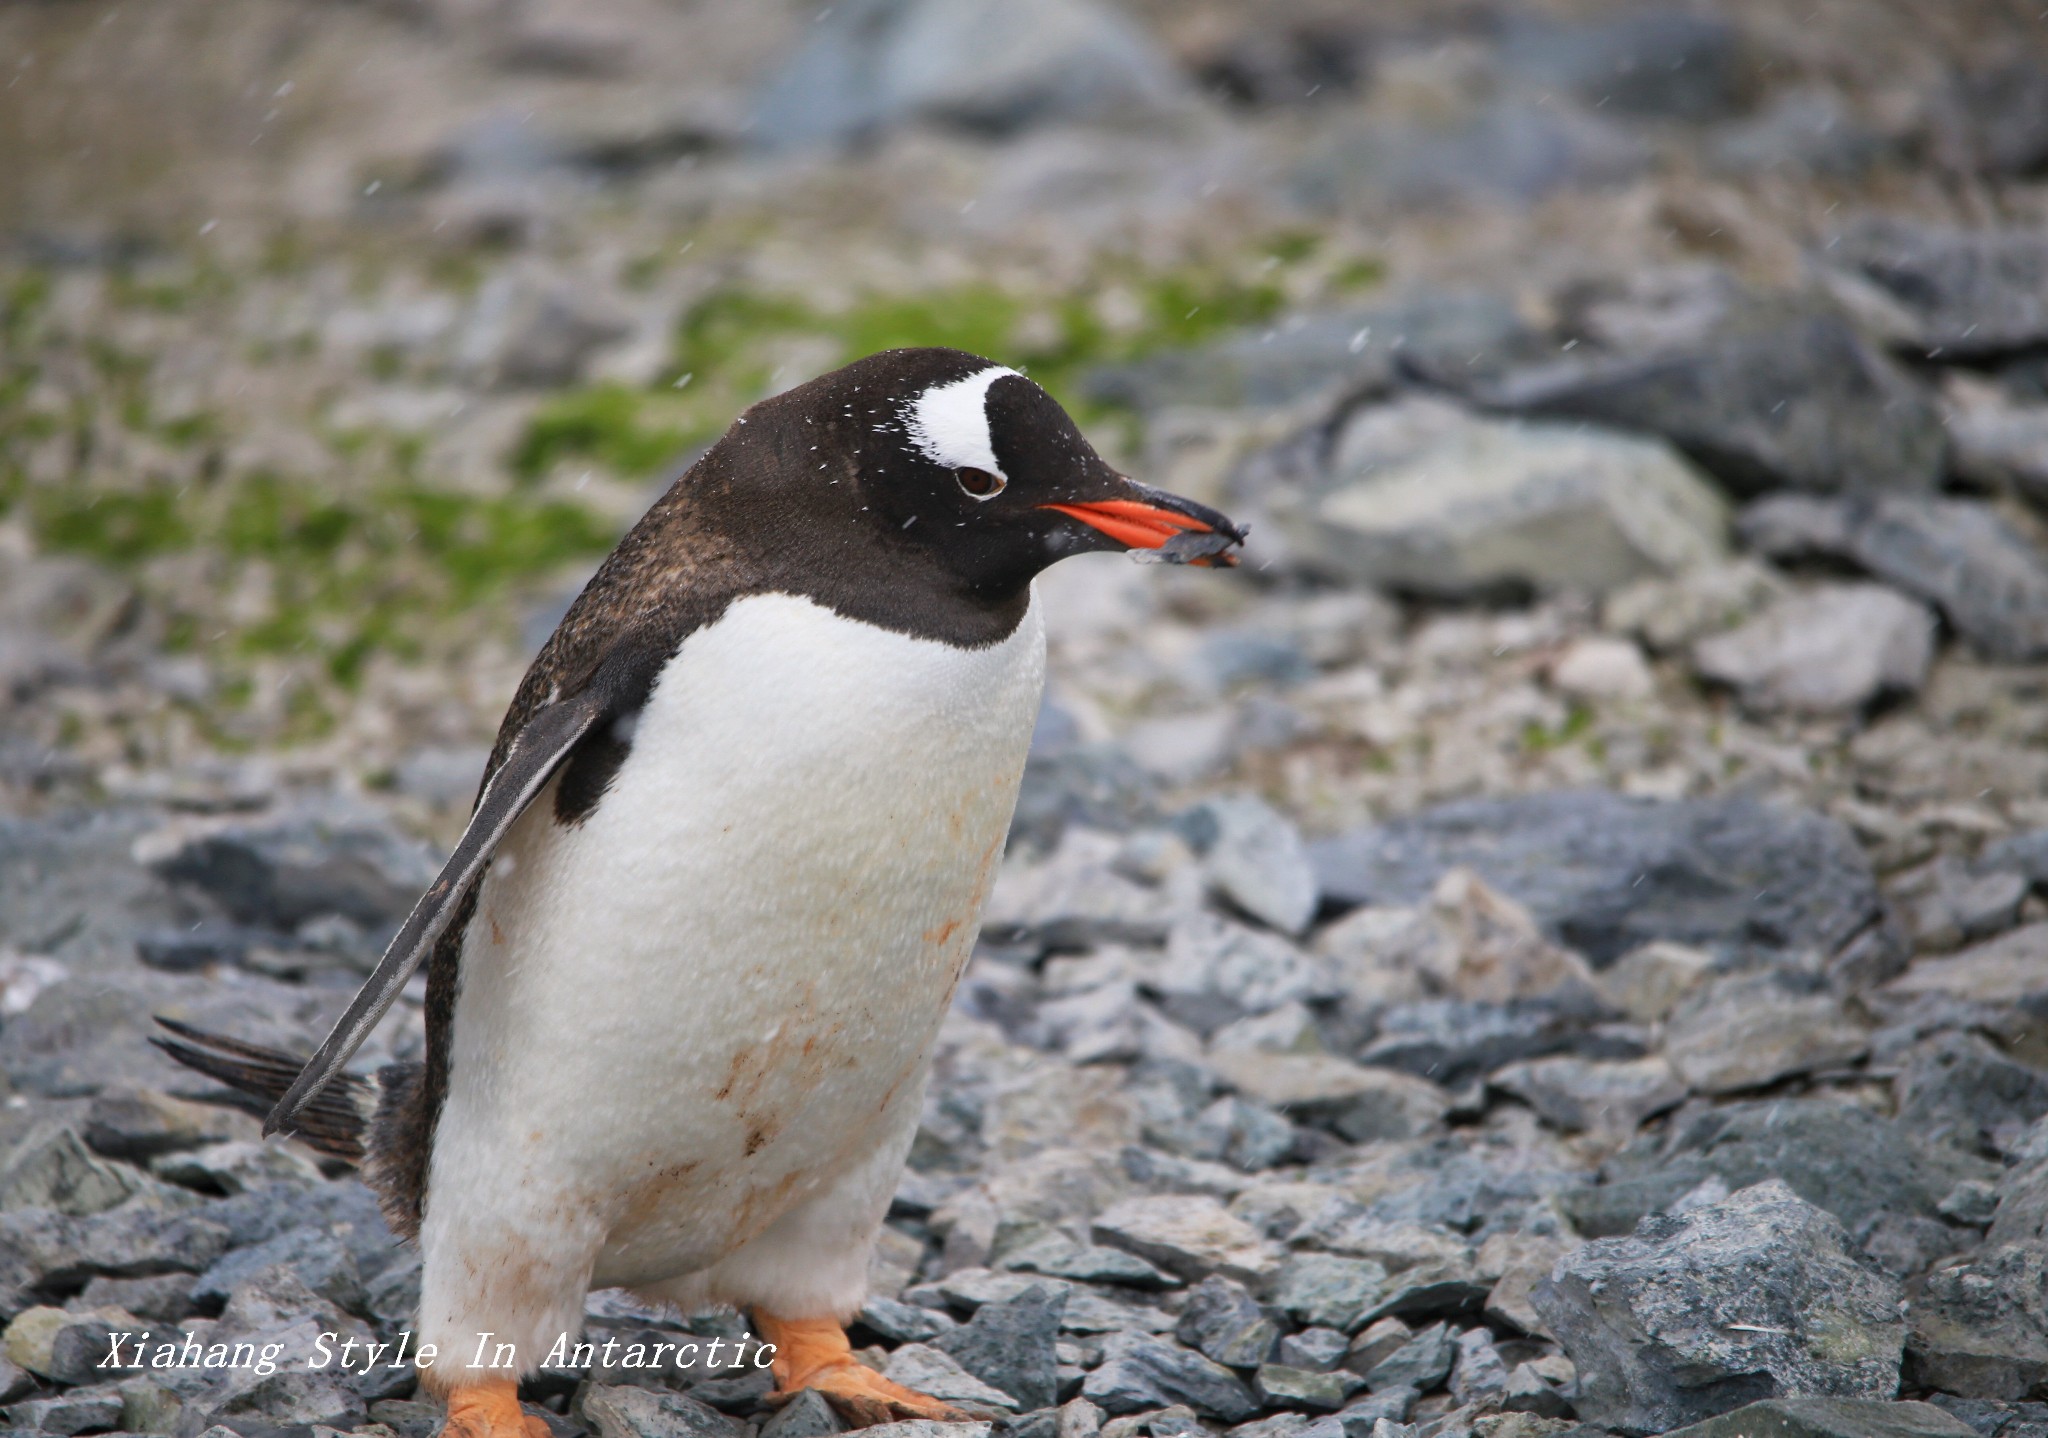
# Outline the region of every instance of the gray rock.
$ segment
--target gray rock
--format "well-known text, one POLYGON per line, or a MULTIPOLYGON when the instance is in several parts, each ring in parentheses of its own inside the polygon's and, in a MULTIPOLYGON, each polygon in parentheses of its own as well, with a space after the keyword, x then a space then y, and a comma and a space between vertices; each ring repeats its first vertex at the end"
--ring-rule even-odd
POLYGON ((1349 1350, 1350 1340, 1344 1332, 1334 1328, 1311 1327, 1298 1333, 1289 1335, 1281 1340, 1274 1359, 1281 1365, 1313 1371, 1326 1371, 1336 1366, 1349 1350))
POLYGON ((1518 15, 1506 18, 1502 40, 1501 66, 1517 81, 1543 89, 1567 91, 1589 105, 1627 114, 1702 122, 1736 112, 1746 101, 1749 87, 1741 34, 1724 19, 1672 9, 1647 8, 1597 20, 1562 23, 1518 15))
POLYGON ((1998 1194, 1996 1186, 1987 1180, 1964 1180, 1937 1207, 1937 1214, 1953 1223, 1970 1227, 1985 1228, 1992 1222, 1998 1207, 1998 1194))
POLYGON ((37 1383, 33 1375, 4 1356, 0 1354, 0 1403, 12 1403, 36 1391, 37 1383))
POLYGON ((1688 465, 1660 443, 1547 424, 1513 424, 1473 417, 1433 399, 1414 399, 1352 415, 1308 485, 1270 487, 1262 497, 1268 521, 1283 536, 1295 566, 1342 581, 1451 597, 1561 589, 1602 591, 1644 576, 1669 573, 1709 562, 1725 552, 1726 509, 1722 501, 1688 465))
POLYGON ((751 136, 762 145, 783 147, 852 141, 906 121, 931 120, 981 131, 1005 132, 1048 121, 1105 118, 1170 108, 1181 99, 1181 85, 1172 67, 1140 30, 1113 11, 1082 0, 1031 0, 1024 4, 993 4, 980 0, 866 0, 837 8, 812 28, 806 43, 767 83, 754 101, 751 136))
MULTIPOLYGON (((1440 1125, 1450 1108, 1450 1098, 1440 1087, 1422 1078, 1324 1055, 1218 1050, 1210 1058, 1216 1071, 1236 1088, 1303 1121, 1324 1123, 1353 1142, 1419 1137, 1440 1125)), ((1367 1050, 1368 1062, 1406 1066, 1367 1050)))
POLYGON ((306 1187, 278 1182, 209 1204, 203 1210, 206 1216, 230 1227, 232 1247, 239 1248, 268 1242, 287 1232, 310 1225, 320 1225, 346 1245, 358 1269, 364 1275, 381 1275, 389 1267, 410 1265, 417 1251, 401 1244, 387 1226, 374 1194, 357 1179, 341 1179, 306 1187))
POLYGON ((1315 877, 1299 834, 1292 823, 1255 796, 1232 795, 1206 801, 1181 819, 1181 828, 1194 836, 1212 884, 1227 901, 1270 927, 1299 936, 1314 916, 1318 899, 1315 877))
POLYGON ((2048 560, 1987 505, 1964 499, 1898 496, 1874 500, 1825 500, 1794 496, 1763 499, 1743 512, 1739 526, 1745 543, 1771 558, 1783 560, 1814 557, 1851 562, 1895 587, 1933 603, 1958 633, 1990 658, 2020 661, 2048 654, 2048 560))
POLYGON ((1258 1400, 1230 1370, 1191 1350, 1152 1335, 1115 1332, 1105 1341, 1103 1362, 1088 1377, 1082 1389, 1084 1396, 1110 1414, 1128 1414, 1182 1402, 1202 1415, 1234 1423, 1245 1420, 1258 1410, 1258 1400))
POLYGON ((1281 1331, 1242 1285, 1227 1278, 1213 1275, 1191 1289, 1174 1334, 1181 1340, 1221 1364, 1239 1368, 1255 1368, 1270 1360, 1281 1331))
POLYGON ((1080 1283, 1113 1283, 1144 1290, 1161 1290, 1181 1287, 1180 1281, 1134 1255, 1118 1249, 1095 1245, 1082 1245, 1055 1231, 1018 1248, 1004 1250, 998 1266, 1013 1270, 1039 1273, 1080 1283))
POLYGON ((2017 176, 2039 171, 2048 160, 2048 70, 2025 58, 2017 57, 1955 73, 1935 101, 1932 115, 1936 156, 1944 166, 1958 171, 2017 176))
POLYGON ((1725 1105, 1689 1116, 1659 1146, 1620 1154, 1607 1166, 1604 1186, 1565 1194, 1562 1204, 1578 1231, 1591 1237, 1627 1233, 1644 1216, 1661 1211, 1711 1178, 1733 1191, 1777 1177, 1803 1198, 1856 1229, 1887 1210, 1931 1218, 1959 1182, 1996 1175, 1994 1166, 1932 1141, 1859 1105, 1822 1100, 1787 1099, 1725 1105))
POLYGON ((72 1127, 48 1122, 31 1130, 0 1161, 0 1209, 41 1208, 72 1216, 84 1216, 112 1209, 146 1185, 142 1175, 122 1165, 109 1163, 94 1155, 72 1127))
POLYGON ((1201 912, 1172 923, 1165 954, 1143 971, 1140 979, 1147 991, 1158 995, 1170 1015, 1206 1033, 1241 1015, 1265 1013, 1287 1004, 1331 999, 1340 993, 1334 975, 1321 959, 1303 952, 1282 937, 1201 912))
POLYGON ((94 1151, 113 1158, 144 1161, 169 1153, 227 1141, 260 1138, 260 1122, 238 1110, 188 1101, 149 1089, 116 1089, 94 1096, 82 1131, 85 1141, 94 1151))
POLYGON ((761 1427, 761 1438, 827 1438, 845 1431, 847 1426, 827 1400, 816 1389, 803 1389, 777 1410, 761 1427))
POLYGON ((859 1311, 858 1322, 892 1343, 927 1341, 956 1326, 951 1317, 943 1312, 872 1295, 859 1311))
POLYGON ((1976 1430, 1930 1403, 1839 1398, 1787 1398, 1762 1401, 1672 1432, 1666 1438, 1975 1438, 1976 1430))
POLYGON ((601 1438, 745 1438, 746 1426, 687 1394, 630 1385, 592 1386, 582 1395, 582 1416, 601 1438))
POLYGON ((859 1431, 877 1438, 990 1438, 994 1426, 988 1422, 943 1422, 928 1420, 909 1420, 893 1423, 876 1425, 859 1431))
POLYGON ((1787 598, 1739 628, 1701 640, 1693 650, 1694 665, 1705 678, 1735 688, 1745 707, 1761 713, 1842 714, 1859 712, 1880 701, 1912 695, 1924 684, 1934 654, 1935 617, 1925 606, 1876 584, 1825 585, 1787 598))
POLYGON ((2032 228, 1969 230, 1876 218, 1848 228, 1831 239, 1823 258, 1877 287, 1914 319, 1916 345, 1952 362, 1986 359, 2048 341, 2048 239, 2032 228))
POLYGON ((1945 1033, 1913 1053, 1896 1080, 1899 1121, 1924 1139, 1954 1142, 1971 1149, 2007 1146, 2021 1130, 2048 1113, 2048 1074, 2012 1059, 1975 1034, 1945 1033))
POLYGON ((1480 108, 1404 122, 1377 117, 1334 128, 1296 170, 1290 190, 1302 204, 1317 210, 1366 205, 1378 208, 1508 200, 1527 203, 1560 190, 1618 185, 1639 173, 1648 161, 1650 151, 1631 130, 1574 106, 1545 103, 1547 97, 1506 96, 1480 108))
MULTIPOLYGON (((1563 1000, 1541 999, 1492 1004, 1445 999, 1391 1005, 1378 1015, 1378 1034, 1359 1056, 1365 1064, 1395 1068, 1452 1089, 1515 1061, 1580 1048, 1591 1057, 1634 1058, 1642 1052, 1640 1043, 1601 1044, 1591 1033, 1601 1012, 1595 1007, 1568 997, 1563 1000)), ((1346 1132, 1354 1140, 1403 1134, 1346 1132)))
POLYGON ((2012 1401, 2031 1396, 2048 1377, 2048 1250, 2038 1245, 2005 1244, 1987 1248, 1965 1264, 1937 1268, 1927 1275, 1911 1306, 1906 1371, 1910 1382, 1963 1397, 2012 1401))
POLYGON ((1839 91, 1819 84, 1786 89, 1768 100, 1754 115, 1715 126, 1708 154, 1714 169, 1745 178, 1778 173, 1803 181, 1816 177, 1855 180, 1898 153, 1897 138, 1863 121, 1839 91))
POLYGON ((397 924, 438 872, 439 862, 425 846, 405 838, 370 814, 348 811, 331 814, 322 813, 213 830, 185 841, 154 861, 152 868, 165 879, 205 894, 236 921, 288 933, 307 920, 334 913, 373 928, 397 924))
POLYGON ((106 1380, 119 1374, 121 1366, 117 1359, 122 1350, 116 1343, 127 1343, 133 1336, 132 1326, 95 1316, 83 1316, 58 1330, 51 1341, 49 1362, 45 1369, 46 1376, 61 1384, 80 1386, 106 1380))
POLYGON ((1516 373, 1479 394, 1492 407, 1523 414, 1588 421, 1662 437, 1740 496, 1787 488, 1822 492, 1930 490, 1941 480, 1945 448, 1943 428, 1931 394, 1862 340, 1843 316, 1802 301, 1757 295, 1705 307, 1692 334, 1663 335, 1645 352, 1569 358, 1516 373))
POLYGON ((1600 791, 1569 791, 1508 799, 1459 801, 1309 846, 1325 898, 1343 904, 1413 905, 1425 900, 1446 870, 1463 864, 1528 908, 1547 933, 1602 967, 1643 943, 1664 938, 1722 952, 1836 952, 1878 921, 1883 905, 1869 864, 1852 835, 1837 822, 1811 812, 1778 809, 1747 798, 1675 801, 1637 799, 1600 791))
POLYGON ((366 1301, 361 1277, 348 1245, 322 1226, 306 1225, 285 1232, 263 1242, 231 1251, 201 1274, 190 1289, 193 1300, 203 1305, 225 1301, 235 1289, 267 1269, 281 1265, 289 1269, 311 1290, 349 1312, 364 1312, 366 1301))
POLYGON ((1414 1337, 1413 1331, 1400 1318, 1388 1317, 1374 1322, 1355 1336, 1342 1362, 1343 1367, 1363 1375, 1370 1373, 1377 1364, 1403 1347, 1414 1337))
POLYGON ((1837 996, 1784 975, 1769 972, 1731 975, 1718 979, 1679 1003, 1667 1023, 1665 1053, 1673 1069, 1692 1089, 1716 1096, 1764 1086, 1786 1077, 1841 1066, 1863 1056, 1869 1049, 1868 1031, 1849 1017, 1837 996))
POLYGON ((361 1425, 367 1418, 365 1403, 352 1384, 332 1375, 281 1366, 276 1372, 262 1376, 251 1370, 235 1370, 219 1402, 191 1405, 205 1414, 203 1421, 227 1425, 258 1424, 271 1427, 315 1425, 347 1431, 361 1425))
POLYGON ((118 1279, 95 1276, 79 1295, 78 1303, 85 1308, 116 1307, 142 1318, 167 1323, 186 1317, 192 1312, 190 1294, 193 1278, 183 1274, 167 1274, 146 1278, 118 1279))
POLYGON ((235 1140, 162 1156, 151 1163, 151 1172, 158 1177, 206 1193, 234 1195, 256 1190, 271 1191, 281 1187, 317 1188, 326 1182, 316 1162, 303 1150, 288 1145, 259 1140, 235 1140))
POLYGON ((1158 816, 1159 783, 1118 744, 1104 743, 1089 745, 1076 744, 1045 753, 1033 752, 1028 758, 1010 833, 1011 844, 1023 843, 1040 852, 1051 852, 1070 823, 1112 833, 1126 833, 1158 816))
MULTIPOLYGON (((1230 335, 1195 349, 1175 350, 1088 372, 1081 383, 1089 397, 1149 411, 1173 406, 1268 409, 1303 403, 1314 396, 1384 392, 1404 373, 1462 374, 1478 355, 1482 363, 1535 358, 1551 349, 1550 341, 1534 332, 1505 297, 1480 291, 1424 289, 1382 303, 1337 311, 1290 315, 1274 325, 1230 335)), ((1288 469, 1311 455, 1268 452, 1255 458, 1236 480, 1240 493, 1256 490, 1274 476, 1273 465, 1288 469)), ((1310 450, 1319 448, 1311 435, 1296 442, 1310 450)))
POLYGON ((229 1231, 206 1215, 195 1211, 166 1209, 153 1195, 139 1195, 113 1210, 76 1219, 33 1208, 0 1214, 0 1316, 11 1315, 27 1305, 32 1291, 48 1284, 66 1288, 95 1276, 138 1277, 167 1272, 200 1270, 212 1263, 228 1246, 229 1231))
MULTIPOLYGON (((632 322, 613 303, 576 285, 536 283, 508 272, 489 277, 477 296, 471 322, 460 345, 459 361, 481 382, 504 388, 553 388, 580 382, 596 352, 633 334, 632 322)), ((480 770, 472 770, 472 784, 480 770)))
POLYGON ((1508 1374, 1500 1406, 1507 1411, 1533 1414, 1541 1417, 1564 1418, 1571 1413, 1571 1405, 1559 1388, 1546 1380, 1533 1364, 1521 1363, 1508 1374))
POLYGON ((1193 1141, 1182 1150, 1190 1157, 1220 1159, 1250 1173, 1272 1167, 1298 1147, 1299 1135, 1294 1125, 1265 1105, 1234 1097, 1222 1097, 1194 1119, 1188 1134, 1193 1141))
POLYGON ((1216 1274, 1254 1284, 1261 1283, 1279 1266, 1281 1255, 1254 1230, 1212 1198, 1196 1195, 1160 1195, 1122 1200, 1098 1216, 1090 1227, 1095 1240, 1126 1250, 1192 1283, 1216 1274))
POLYGON ((1346 1406, 1338 1415, 1348 1438, 1358 1434, 1369 1438, 1378 1422, 1403 1423, 1407 1419, 1420 1395, 1415 1388, 1399 1385, 1378 1389, 1346 1406))
POLYGON ((1947 423, 1951 442, 1951 466, 1958 477, 1989 490, 2014 492, 2038 508, 2048 508, 2048 406, 2011 407, 1975 404, 1949 416, 1947 423))
POLYGON ((1429 1391, 1446 1379, 1456 1359, 1458 1348, 1456 1338, 1446 1323, 1438 1323, 1422 1330, 1365 1373, 1366 1382, 1375 1392, 1400 1388, 1421 1392, 1429 1391))
POLYGON ((0 1410, 0 1419, 8 1428, 22 1432, 66 1435, 109 1431, 120 1426, 123 1404, 120 1393, 102 1388, 19 1402, 0 1410))
POLYGON ((2032 886, 2048 885, 2048 829, 2037 829, 2012 835, 1986 846, 1973 867, 1983 873, 2011 873, 2023 878, 2032 886))
POLYGON ((1029 1289, 1015 1298, 981 1306, 966 1325, 939 1334, 932 1345, 955 1358, 969 1373, 1012 1397, 1020 1411, 1029 1412, 1050 1406, 1058 1400, 1057 1361, 1054 1348, 1068 1294, 1048 1287, 1029 1289))
POLYGON ((1254 1376, 1254 1390, 1266 1405, 1316 1413, 1335 1413, 1365 1381, 1348 1371, 1313 1371, 1269 1363, 1259 1368, 1254 1376))
POLYGON ((1011 1396, 976 1377, 949 1354, 925 1344, 903 1344, 891 1353, 884 1375, 892 1381, 950 1403, 978 1410, 998 1412, 1015 1410, 1018 1404, 1011 1396))
POLYGON ((2024 1243, 2048 1244, 2048 1125, 2038 1123, 2010 1147, 2015 1164, 1997 1180, 1999 1207, 1986 1238, 1991 1244, 2024 1243))
POLYGON ((1946 854, 1890 880, 1885 888, 1917 950, 1952 950, 1966 943, 1986 938, 2013 926, 2031 883, 2024 873, 1989 865, 1973 868, 1946 854))
MULTIPOLYGON (((382 1424, 396 1432, 400 1438, 433 1438, 445 1421, 445 1413, 440 1404, 426 1401, 395 1399, 383 1399, 370 1404, 368 1410, 370 1422, 382 1424)), ((805 1396, 816 1398, 815 1392, 807 1390, 805 1396)))
POLYGON ((1300 1323, 1349 1332, 1355 1330, 1380 1297, 1388 1276, 1385 1267, 1375 1261, 1318 1253, 1296 1253, 1286 1260, 1272 1279, 1269 1301, 1300 1323))
POLYGON ((1579 1415, 1588 1422, 1637 1431, 1661 1431, 1768 1397, 1888 1397, 1896 1392, 1904 1333, 1897 1282, 1850 1248, 1838 1221, 1773 1180, 1685 1214, 1646 1220, 1631 1238, 1598 1240, 1561 1259, 1551 1279, 1537 1285, 1531 1299, 1579 1371, 1579 1415))
POLYGON ((1503 1407, 1508 1393, 1509 1371, 1494 1344, 1490 1333, 1485 1328, 1473 1328, 1459 1335, 1457 1341, 1457 1355, 1449 1381, 1449 1393, 1460 1406, 1503 1407))
POLYGON ((1560 1055, 1507 1065, 1488 1076, 1489 1085, 1521 1099, 1549 1123, 1563 1130, 1626 1134, 1634 1131, 1645 1119, 1676 1106, 1690 1091, 1662 1057, 1600 1062, 1560 1055))

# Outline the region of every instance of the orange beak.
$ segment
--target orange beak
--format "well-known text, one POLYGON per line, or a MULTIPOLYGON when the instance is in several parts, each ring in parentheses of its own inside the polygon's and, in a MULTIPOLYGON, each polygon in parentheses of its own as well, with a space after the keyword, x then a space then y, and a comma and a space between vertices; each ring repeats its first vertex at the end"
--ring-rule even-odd
POLYGON ((1222 531, 1202 518, 1134 500, 1107 500, 1085 503, 1058 503, 1040 506, 1077 519, 1131 549, 1159 550, 1185 535, 1217 535, 1220 542, 1211 550, 1189 556, 1185 562, 1205 567, 1230 567, 1239 562, 1227 545, 1241 541, 1241 534, 1222 531))

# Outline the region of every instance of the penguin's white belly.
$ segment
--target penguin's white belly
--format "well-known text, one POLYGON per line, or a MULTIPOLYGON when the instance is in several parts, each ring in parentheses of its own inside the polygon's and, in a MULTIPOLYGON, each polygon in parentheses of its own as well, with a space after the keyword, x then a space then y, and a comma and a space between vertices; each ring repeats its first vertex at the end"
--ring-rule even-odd
POLYGON ((1008 640, 968 651, 855 623, 798 597, 745 598, 685 642, 654 685, 616 779, 581 826, 562 827, 545 792, 510 834, 483 885, 465 940, 446 1098, 429 1176, 424 1242, 501 1242, 495 1262, 512 1282, 521 1252, 585 1244, 595 1256, 592 1282, 642 1284, 708 1268, 854 1167, 919 1105, 932 1042, 972 944, 1014 804, 1043 679, 1043 633, 1036 603, 1008 640))

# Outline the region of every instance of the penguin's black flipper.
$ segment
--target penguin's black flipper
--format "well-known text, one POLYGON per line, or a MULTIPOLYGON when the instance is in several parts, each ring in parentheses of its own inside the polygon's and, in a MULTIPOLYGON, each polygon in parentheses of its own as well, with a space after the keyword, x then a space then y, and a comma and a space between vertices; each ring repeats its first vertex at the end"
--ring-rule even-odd
POLYGON ((574 749, 613 704, 610 688, 600 684, 532 713, 485 784, 469 824, 441 872, 412 911, 373 972, 336 1025, 266 1118, 263 1131, 269 1135, 288 1127, 357 1050, 455 916, 460 902, 473 886, 508 830, 574 749))
MULTIPOLYGON (((266 1112, 285 1093, 303 1065, 301 1057, 196 1028, 159 1015, 155 1021, 172 1036, 153 1036, 151 1042, 181 1064, 221 1082, 266 1112)), ((293 1131, 316 1149, 355 1164, 365 1156, 363 1138, 378 1097, 375 1083, 345 1072, 297 1113, 293 1131)))

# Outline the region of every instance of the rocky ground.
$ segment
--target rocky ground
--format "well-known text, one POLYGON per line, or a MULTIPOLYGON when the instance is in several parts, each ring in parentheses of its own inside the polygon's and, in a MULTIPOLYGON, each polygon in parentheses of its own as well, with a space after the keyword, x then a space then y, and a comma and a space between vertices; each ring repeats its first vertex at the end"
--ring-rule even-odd
MULTIPOLYGON (((147 1047, 150 1014, 306 1049, 336 1014, 460 827, 492 729, 528 654, 654 484, 754 398, 887 343, 955 343, 1030 367, 1123 463, 1254 524, 1245 569, 1229 576, 1077 560, 1046 579, 1053 674, 1012 842, 854 1335, 871 1363, 1028 1438, 1404 1438, 1565 1434, 2048 1436, 2048 63, 2042 18, 2024 4, 1477 5, 916 0, 749 6, 69 0, 0 17, 0 1041, 0 1427, 47 1434, 432 1433, 408 1367, 306 1369, 317 1333, 388 1342, 406 1327, 419 1273, 350 1173, 258 1131, 147 1047), (104 1370, 111 1332, 296 1354, 275 1371, 104 1370)), ((816 1400, 770 1411, 744 1341, 687 1366, 674 1345, 745 1337, 740 1315, 678 1317, 600 1292, 587 1313, 601 1362, 543 1372, 526 1393, 562 1435, 813 1438, 841 1424, 816 1400)), ((417 989, 365 1050, 366 1064, 419 1051, 417 989)))

